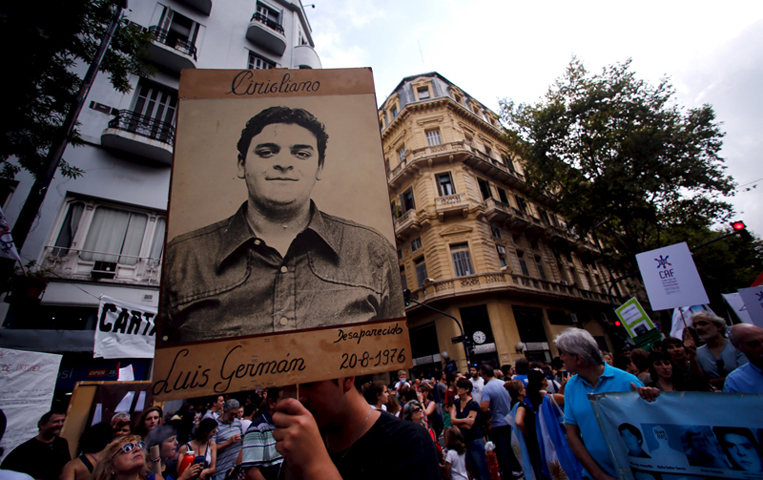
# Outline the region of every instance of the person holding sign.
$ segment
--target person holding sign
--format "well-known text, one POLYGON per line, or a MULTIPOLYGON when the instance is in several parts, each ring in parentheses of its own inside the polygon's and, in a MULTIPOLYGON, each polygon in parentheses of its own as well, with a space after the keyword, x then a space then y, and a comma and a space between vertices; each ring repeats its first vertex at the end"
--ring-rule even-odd
POLYGON ((424 479, 436 480, 441 478, 435 445, 427 432, 421 425, 401 420, 385 412, 374 409, 365 401, 360 390, 363 382, 355 377, 308 383, 299 385, 299 400, 286 398, 279 401, 274 416, 276 449, 285 457, 283 478, 332 480, 339 479, 389 480, 402 478, 415 480, 424 479))
POLYGON ((248 198, 232 217, 175 238, 168 243, 162 301, 162 341, 182 342, 286 331, 331 325, 405 317, 404 305, 395 246, 374 229, 321 212, 310 197, 322 174, 329 137, 323 124, 306 110, 277 106, 263 110, 248 121, 238 142, 238 171, 248 190, 248 198))
POLYGON ((610 452, 594 414, 591 404, 588 398, 588 393, 625 392, 637 387, 642 397, 652 399, 656 398, 657 389, 647 389, 636 376, 613 367, 605 363, 595 340, 588 331, 577 328, 568 328, 556 337, 555 342, 566 369, 575 375, 567 382, 565 389, 565 421, 569 446, 584 468, 583 475, 586 479, 609 480, 617 476, 610 452))

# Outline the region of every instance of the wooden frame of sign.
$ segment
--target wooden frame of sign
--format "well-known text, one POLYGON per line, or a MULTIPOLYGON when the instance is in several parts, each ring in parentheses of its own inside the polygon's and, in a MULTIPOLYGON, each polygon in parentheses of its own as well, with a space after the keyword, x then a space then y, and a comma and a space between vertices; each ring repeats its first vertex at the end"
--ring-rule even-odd
POLYGON ((371 69, 325 70, 273 70, 186 70, 181 74, 177 123, 160 302, 153 394, 160 400, 187 398, 391 371, 412 366, 388 193, 371 69))

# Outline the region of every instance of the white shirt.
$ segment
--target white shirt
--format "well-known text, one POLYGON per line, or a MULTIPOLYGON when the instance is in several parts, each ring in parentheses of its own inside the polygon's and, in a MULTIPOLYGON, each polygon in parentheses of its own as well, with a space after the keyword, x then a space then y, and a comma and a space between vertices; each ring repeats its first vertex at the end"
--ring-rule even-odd
POLYGON ((473 385, 472 396, 473 400, 479 404, 482 398, 482 390, 484 387, 484 380, 481 376, 476 380, 470 377, 469 380, 473 385))

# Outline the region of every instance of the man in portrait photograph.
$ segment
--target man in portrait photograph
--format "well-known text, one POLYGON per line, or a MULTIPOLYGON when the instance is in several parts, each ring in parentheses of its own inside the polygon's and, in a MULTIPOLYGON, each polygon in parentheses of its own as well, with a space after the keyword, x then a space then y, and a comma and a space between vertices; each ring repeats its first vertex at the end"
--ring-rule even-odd
POLYGON ((715 427, 714 432, 719 442, 724 453, 731 464, 733 469, 754 473, 759 473, 763 471, 763 455, 750 430, 745 428, 723 427, 715 427))
MULTIPOLYGON (((165 257, 162 299, 162 342, 183 342, 283 332, 319 327, 405 317, 396 248, 374 228, 322 212, 312 198, 313 190, 323 173, 329 137, 324 125, 311 113, 301 108, 274 106, 263 110, 248 121, 238 141, 238 176, 247 186, 247 198, 234 215, 212 224, 175 237, 168 244, 165 257)), ((352 168, 348 161, 342 168, 352 168)))

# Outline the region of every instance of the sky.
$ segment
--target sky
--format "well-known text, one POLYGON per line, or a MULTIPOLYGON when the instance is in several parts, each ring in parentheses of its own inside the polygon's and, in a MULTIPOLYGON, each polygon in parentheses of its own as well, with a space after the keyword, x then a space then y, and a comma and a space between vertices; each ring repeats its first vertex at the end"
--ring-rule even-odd
POLYGON ((676 89, 675 103, 689 109, 710 103, 725 134, 722 152, 727 171, 738 184, 735 195, 726 199, 735 207, 735 219, 743 219, 751 232, 763 237, 763 2, 757 1, 650 1, 630 2, 596 1, 564 1, 522 2, 511 0, 313 0, 315 8, 303 0, 323 68, 372 67, 380 105, 404 77, 435 70, 496 113, 499 99, 509 98, 518 103, 536 103, 576 55, 590 72, 600 72, 603 67, 632 58, 632 70, 640 77, 654 84, 667 76, 676 89))

